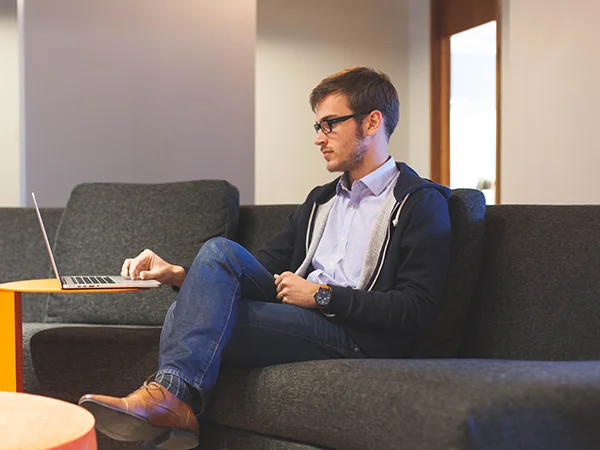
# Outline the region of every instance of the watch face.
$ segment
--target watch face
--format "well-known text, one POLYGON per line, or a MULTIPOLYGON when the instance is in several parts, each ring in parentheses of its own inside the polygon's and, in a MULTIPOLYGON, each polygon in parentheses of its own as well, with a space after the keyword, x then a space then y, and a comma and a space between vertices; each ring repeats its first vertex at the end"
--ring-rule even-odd
POLYGON ((331 291, 327 289, 321 288, 320 287, 314 297, 317 304, 321 306, 327 306, 329 303, 331 296, 331 291))

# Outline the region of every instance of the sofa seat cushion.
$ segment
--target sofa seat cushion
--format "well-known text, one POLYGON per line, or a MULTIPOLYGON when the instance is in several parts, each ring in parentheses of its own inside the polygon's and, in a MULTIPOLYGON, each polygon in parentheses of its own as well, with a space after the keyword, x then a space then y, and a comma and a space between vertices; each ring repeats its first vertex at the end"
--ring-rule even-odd
POLYGON ((273 366, 257 369, 225 368, 213 393, 207 415, 207 420, 226 426, 325 447, 345 450, 370 448, 385 449, 514 448, 600 448, 600 362, 540 362, 481 360, 449 360, 342 360, 320 361, 273 366), (521 441, 528 445, 511 445, 521 441), (493 446, 504 441, 504 446, 493 446))
POLYGON ((121 396, 128 394, 139 387, 147 377, 157 371, 158 357, 158 349, 161 327, 80 325, 66 324, 24 324, 25 377, 25 391, 76 402, 83 394, 94 393, 121 396))
POLYGON ((323 447, 317 447, 303 443, 279 439, 274 437, 218 425, 212 423, 206 422, 201 425, 200 440, 198 448, 202 449, 219 450, 319 450, 323 447))
MULTIPOLYGON (((225 181, 213 180, 156 184, 87 183, 78 186, 72 191, 59 226, 55 248, 57 264, 62 275, 119 275, 124 259, 136 256, 147 247, 172 264, 191 265, 199 249, 208 239, 218 236, 234 238, 238 220, 239 194, 236 188, 225 181)), ((166 311, 176 295, 168 286, 161 288, 123 294, 53 294, 49 297, 47 322, 152 325, 162 325, 166 311)))

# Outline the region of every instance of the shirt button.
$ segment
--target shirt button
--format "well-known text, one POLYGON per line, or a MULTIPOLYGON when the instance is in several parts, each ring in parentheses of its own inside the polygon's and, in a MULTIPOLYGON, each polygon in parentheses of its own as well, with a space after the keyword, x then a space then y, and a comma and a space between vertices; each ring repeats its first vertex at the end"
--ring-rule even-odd
POLYGON ((342 237, 341 239, 343 243, 344 242, 346 241, 346 237, 342 237))
POLYGON ((356 208, 354 207, 356 206, 352 205, 348 208, 352 211, 356 208))
POLYGON ((332 263, 331 261, 329 264, 330 267, 333 267, 334 265, 333 261, 332 263))

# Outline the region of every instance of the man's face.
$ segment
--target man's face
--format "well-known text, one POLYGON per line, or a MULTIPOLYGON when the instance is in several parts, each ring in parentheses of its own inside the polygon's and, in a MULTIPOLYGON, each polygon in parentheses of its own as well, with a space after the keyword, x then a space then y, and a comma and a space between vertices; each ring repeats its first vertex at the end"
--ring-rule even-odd
MULTIPOLYGON (((314 143, 319 146, 324 157, 327 162, 327 169, 331 172, 349 172, 358 167, 362 164, 367 149, 361 127, 357 124, 355 119, 351 119, 334 124, 330 133, 326 134, 319 130, 314 143)), ((326 97, 316 106, 316 119, 318 123, 325 119, 332 119, 353 114, 347 103, 346 97, 340 94, 333 94, 326 97)))

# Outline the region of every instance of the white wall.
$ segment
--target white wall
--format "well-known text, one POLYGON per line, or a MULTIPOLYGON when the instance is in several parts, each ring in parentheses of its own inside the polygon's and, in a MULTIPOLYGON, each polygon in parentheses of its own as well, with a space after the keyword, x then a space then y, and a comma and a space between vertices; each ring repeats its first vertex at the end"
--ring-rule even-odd
POLYGON ((21 173, 19 138, 19 58, 17 12, 17 0, 0 0, 0 166, 1 170, 0 181, 0 207, 11 207, 20 205, 20 191, 21 173))
POLYGON ((72 187, 83 181, 160 182, 205 178, 227 179, 239 188, 242 203, 252 203, 254 196, 254 84, 256 0, 232 0, 213 2, 190 0, 26 0, 24 15, 25 63, 26 191, 36 190, 43 206, 64 206, 72 187))
MULTIPOLYGON (((400 122, 390 142, 390 153, 398 160, 406 160, 414 153, 409 151, 409 100, 409 78, 418 76, 418 68, 409 73, 409 28, 410 0, 374 0, 367 2, 360 0, 306 0, 299 2, 275 0, 257 0, 256 111, 255 199, 257 204, 297 203, 303 201, 307 193, 316 185, 326 183, 338 175, 327 172, 321 153, 313 143, 315 136, 313 125, 315 117, 310 108, 309 97, 311 90, 325 77, 344 68, 360 65, 369 66, 382 70, 390 76, 398 91, 400 99, 400 122)), ((414 145, 423 145, 423 138, 416 134, 414 145)), ((419 158, 419 167, 423 165, 429 159, 419 158)), ((419 67, 429 65, 420 60, 419 67)), ((415 36, 422 34, 413 29, 415 36)))
POLYGON ((426 0, 410 0, 410 11, 408 23, 410 50, 408 60, 409 75, 408 96, 408 105, 404 119, 408 125, 408 154, 405 161, 423 177, 429 177, 431 169, 431 53, 431 16, 430 2, 426 0))
POLYGON ((600 59, 598 55, 600 2, 596 0, 581 0, 575 3, 568 0, 504 0, 502 94, 502 131, 501 196, 502 203, 581 204, 600 204, 600 190, 597 185, 600 172, 600 150, 597 136, 600 117, 600 59))

